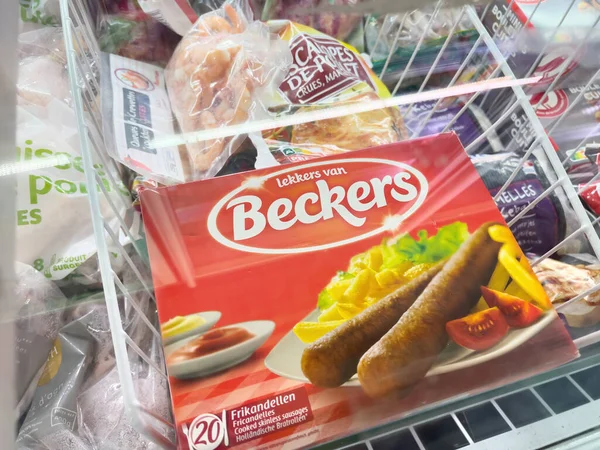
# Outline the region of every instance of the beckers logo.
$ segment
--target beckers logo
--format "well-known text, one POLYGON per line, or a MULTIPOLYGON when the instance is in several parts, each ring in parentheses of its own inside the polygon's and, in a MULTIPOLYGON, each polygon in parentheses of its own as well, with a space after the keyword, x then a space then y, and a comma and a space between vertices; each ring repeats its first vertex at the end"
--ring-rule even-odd
POLYGON ((567 110, 569 103, 568 95, 561 89, 556 89, 558 90, 551 91, 546 95, 542 92, 535 94, 530 98, 530 102, 532 105, 537 107, 536 112, 537 116, 541 118, 551 118, 556 117, 562 114, 567 110), (538 105, 542 99, 544 97, 543 104, 538 105))
POLYGON ((120 68, 115 70, 115 76, 124 84, 128 87, 139 90, 150 91, 154 89, 153 83, 145 76, 131 69, 120 68))
POLYGON ((419 208, 427 196, 428 184, 424 175, 413 167, 397 161, 372 158, 353 158, 311 163, 285 169, 262 176, 249 176, 242 185, 225 196, 212 208, 207 221, 208 230, 213 238, 223 245, 241 251, 266 254, 288 254, 309 252, 328 249, 359 241, 396 228, 419 208))

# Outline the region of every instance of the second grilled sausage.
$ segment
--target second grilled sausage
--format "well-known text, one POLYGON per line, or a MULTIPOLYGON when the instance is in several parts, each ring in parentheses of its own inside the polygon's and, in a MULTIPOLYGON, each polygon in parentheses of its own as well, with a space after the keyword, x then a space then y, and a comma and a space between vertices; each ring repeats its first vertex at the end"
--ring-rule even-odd
POLYGON ((358 363, 362 355, 386 333, 399 319, 415 301, 434 277, 439 273, 443 266, 443 262, 437 264, 428 270, 352 318, 305 348, 302 355, 301 364, 302 371, 312 384, 321 387, 338 387, 347 381, 356 373, 358 363))
POLYGON ((424 377, 439 354, 447 344, 448 338, 445 328, 447 322, 465 316, 476 304, 480 296, 480 286, 487 284, 498 261, 498 253, 501 245, 490 238, 488 228, 495 223, 486 223, 474 232, 448 261, 442 271, 436 276, 406 313, 400 319, 379 341, 364 354, 358 365, 358 375, 361 385, 367 394, 372 397, 379 397, 410 388, 424 377))

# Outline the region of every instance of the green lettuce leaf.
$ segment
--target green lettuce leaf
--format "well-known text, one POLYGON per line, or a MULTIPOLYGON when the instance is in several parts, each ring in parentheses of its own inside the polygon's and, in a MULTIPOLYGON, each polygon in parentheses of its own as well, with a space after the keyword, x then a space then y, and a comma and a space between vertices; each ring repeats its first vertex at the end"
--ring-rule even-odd
POLYGON ((329 293, 327 289, 328 288, 324 288, 320 293, 318 297, 318 302, 317 306, 320 311, 323 311, 330 307, 334 302, 334 300, 329 293))
POLYGON ((460 246, 469 236, 468 228, 466 224, 462 222, 455 222, 446 226, 440 228, 434 236, 429 237, 426 231, 422 230, 417 233, 418 237, 416 240, 409 235, 402 236, 393 246, 395 250, 404 261, 410 261, 416 264, 427 263, 434 263, 447 258, 457 251, 460 246))

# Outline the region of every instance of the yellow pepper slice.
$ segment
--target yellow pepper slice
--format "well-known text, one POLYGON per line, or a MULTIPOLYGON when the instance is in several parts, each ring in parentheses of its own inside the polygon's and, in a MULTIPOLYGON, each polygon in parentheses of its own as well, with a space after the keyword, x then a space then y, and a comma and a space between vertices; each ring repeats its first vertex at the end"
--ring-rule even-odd
POLYGON ((497 264, 491 277, 487 287, 490 289, 498 291, 503 292, 509 282, 510 276, 508 272, 505 267, 501 264, 497 264))
POLYGON ((506 244, 510 244, 518 248, 518 245, 514 236, 508 227, 501 225, 493 225, 489 227, 488 232, 490 236, 493 240, 497 242, 506 244))
POLYGON ((551 304, 546 293, 536 277, 531 275, 527 269, 518 261, 508 245, 503 245, 499 252, 499 260, 508 272, 512 279, 516 283, 531 297, 533 302, 542 309, 546 310, 551 308, 551 304))
POLYGON ((532 297, 525 292, 517 283, 513 281, 509 284, 505 290, 506 293, 527 301, 532 303, 532 297))

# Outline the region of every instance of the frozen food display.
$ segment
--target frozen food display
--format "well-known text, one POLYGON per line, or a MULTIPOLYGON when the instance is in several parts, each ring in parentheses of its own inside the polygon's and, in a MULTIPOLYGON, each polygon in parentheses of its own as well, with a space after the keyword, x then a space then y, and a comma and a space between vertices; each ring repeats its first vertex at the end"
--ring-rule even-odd
POLYGON ((163 338, 169 338, 174 327, 188 330, 201 325, 196 316, 219 310, 218 325, 164 346, 180 449, 192 449, 209 422, 222 431, 211 441, 215 449, 235 444, 241 448, 309 446, 390 421, 418 407, 458 395, 471 394, 521 378, 573 359, 578 354, 561 320, 456 135, 444 134, 272 168, 165 188, 142 190, 141 197, 163 338), (326 412, 331 407, 341 408, 352 422, 351 428, 337 426, 336 419, 326 412), (183 277, 177 263, 184 259, 194 280, 183 277), (250 389, 235 390, 232 380, 238 381, 250 389))
MULTIPOLYGON (((476 5, 424 4, 418 7, 363 0, 18 0, 18 26, 15 154, 0 169, 15 178, 15 210, 8 221, 16 229, 12 318, 15 359, 15 400, 6 402, 17 450, 190 450, 332 448, 413 449, 396 438, 409 436, 421 450, 495 446, 497 436, 477 436, 472 412, 488 433, 486 406, 507 423, 507 433, 520 439, 528 429, 509 416, 513 395, 525 388, 537 398, 550 424, 561 413, 542 391, 563 397, 557 376, 574 384, 587 409, 598 396, 577 380, 596 359, 600 341, 600 207, 600 93, 596 31, 600 28, 600 0, 493 0, 476 5), (464 435, 465 441, 447 444, 447 434, 464 435), (458 430, 446 433, 445 420, 458 430)), ((557 433, 537 433, 536 448, 550 448, 557 433)), ((567 428, 586 432, 586 418, 567 428)), ((0 278, 11 278, 12 263, 0 278)))

